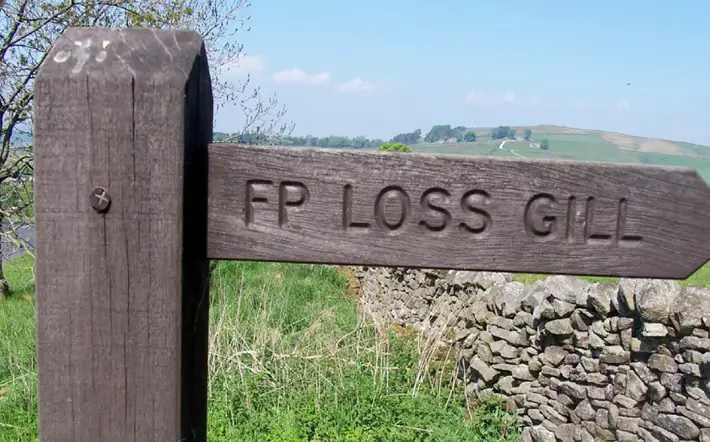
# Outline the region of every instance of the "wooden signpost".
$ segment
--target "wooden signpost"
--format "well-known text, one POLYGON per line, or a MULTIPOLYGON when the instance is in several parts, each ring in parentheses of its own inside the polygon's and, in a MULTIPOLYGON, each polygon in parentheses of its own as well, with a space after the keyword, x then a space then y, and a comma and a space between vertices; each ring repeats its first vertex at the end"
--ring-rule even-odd
POLYGON ((209 144, 212 133, 212 97, 208 65, 202 39, 192 32, 77 28, 68 30, 55 44, 35 82, 35 150, 37 356, 39 379, 40 435, 41 441, 206 441, 208 297, 208 259, 235 259, 665 278, 685 278, 710 258, 710 237, 706 233, 710 204, 710 189, 691 169, 552 161, 512 160, 466 157, 209 144))
POLYGON ((612 164, 462 157, 449 155, 427 155, 289 148, 263 148, 225 144, 210 145, 208 251, 210 258, 356 264, 502 271, 668 278, 685 278, 710 258, 710 241, 702 241, 710 212, 710 190, 694 171, 689 169, 612 164))
POLYGON ((44 441, 131 442, 202 441, 206 438, 208 265, 206 254, 207 147, 212 135, 212 95, 207 60, 202 40, 196 33, 179 31, 84 29, 69 29, 55 44, 42 67, 34 86, 35 118, 36 307, 39 386, 40 438, 44 441))

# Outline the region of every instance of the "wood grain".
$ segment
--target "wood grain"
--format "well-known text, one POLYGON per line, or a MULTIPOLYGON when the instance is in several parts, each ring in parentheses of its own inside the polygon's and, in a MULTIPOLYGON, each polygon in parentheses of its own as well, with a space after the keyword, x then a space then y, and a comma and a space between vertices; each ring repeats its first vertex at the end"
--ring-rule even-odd
POLYGON ((193 32, 75 28, 65 32, 55 44, 40 71, 35 86, 35 194, 37 234, 36 271, 37 352, 39 383, 40 439, 44 441, 204 441, 206 416, 207 264, 205 249, 206 207, 206 150, 212 134, 212 97, 203 40, 193 32), (112 201, 105 215, 93 211, 89 196, 95 185, 106 188, 112 201))
POLYGON ((208 251, 209 258, 436 268, 661 278, 685 278, 710 258, 710 238, 707 234, 707 221, 710 214, 710 190, 692 169, 579 162, 482 158, 454 156, 275 147, 259 147, 218 143, 209 146, 209 196, 208 251))

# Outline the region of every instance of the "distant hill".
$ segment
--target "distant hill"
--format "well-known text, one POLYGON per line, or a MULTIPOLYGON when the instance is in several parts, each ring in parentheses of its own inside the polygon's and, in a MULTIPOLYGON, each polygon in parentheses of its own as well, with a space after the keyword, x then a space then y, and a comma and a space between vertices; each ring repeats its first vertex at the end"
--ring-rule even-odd
MULTIPOLYGON (((541 135, 596 135, 602 140, 622 150, 671 155, 706 157, 710 158, 710 146, 699 145, 685 142, 634 136, 615 132, 587 129, 572 128, 563 126, 547 125, 539 125, 535 126, 510 126, 515 129, 520 138, 526 129, 530 129, 534 134, 541 135)), ((487 135, 491 132, 492 128, 469 128, 479 135, 487 135)))
POLYGON ((422 143, 411 146, 414 151, 431 153, 534 158, 563 159, 582 161, 597 161, 619 163, 630 163, 689 167, 695 169, 706 181, 710 182, 710 147, 685 142, 648 138, 598 130, 591 130, 549 125, 536 126, 510 126, 516 130, 516 140, 490 140, 490 134, 493 128, 483 127, 474 127, 468 128, 476 133, 478 141, 470 143, 422 143), (539 143, 543 138, 549 140, 550 149, 544 150, 539 148, 539 143), (533 133, 530 141, 523 140, 525 129, 530 129, 533 133))

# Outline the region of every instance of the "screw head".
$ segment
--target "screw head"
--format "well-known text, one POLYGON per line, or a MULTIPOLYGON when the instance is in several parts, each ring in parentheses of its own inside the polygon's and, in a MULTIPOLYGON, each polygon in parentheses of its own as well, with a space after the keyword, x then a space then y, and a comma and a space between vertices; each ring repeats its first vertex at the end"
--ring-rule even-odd
POLYGON ((94 210, 100 213, 105 213, 109 208, 111 201, 110 195, 108 193, 105 188, 99 187, 95 187, 91 192, 90 197, 90 201, 92 206, 94 210))

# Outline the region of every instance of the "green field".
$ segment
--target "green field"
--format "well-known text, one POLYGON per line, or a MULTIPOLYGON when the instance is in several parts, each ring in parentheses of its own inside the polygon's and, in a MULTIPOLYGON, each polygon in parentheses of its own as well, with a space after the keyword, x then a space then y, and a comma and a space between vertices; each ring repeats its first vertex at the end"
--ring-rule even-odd
MULTIPOLYGON (((492 401, 475 404, 466 401, 462 384, 452 381, 453 356, 440 362, 419 359, 420 353, 427 350, 416 338, 416 333, 377 333, 358 312, 357 301, 348 292, 346 277, 334 267, 289 264, 248 262, 219 262, 212 279, 210 339, 209 441, 216 441, 448 441, 520 441, 520 430, 512 417, 492 401)), ((6 274, 11 285, 12 294, 0 306, 0 442, 37 441, 37 381, 35 361, 34 330, 33 261, 25 256, 6 264, 6 274)))
MULTIPOLYGON (((546 150, 531 148, 528 141, 507 141, 503 149, 499 149, 502 140, 489 140, 490 129, 473 129, 479 138, 476 142, 447 144, 425 143, 410 146, 414 152, 425 153, 452 154, 501 157, 521 157, 535 159, 555 159, 585 161, 597 161, 617 163, 675 166, 694 168, 705 181, 710 182, 710 147, 681 142, 650 139, 599 131, 589 131, 552 126, 530 126, 533 133, 531 142, 539 143, 544 137, 550 141, 550 149, 546 150)), ((515 127, 519 139, 526 127, 515 127)))

